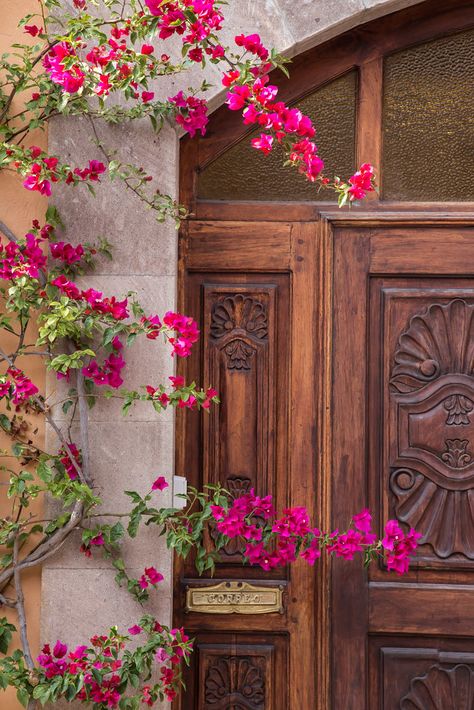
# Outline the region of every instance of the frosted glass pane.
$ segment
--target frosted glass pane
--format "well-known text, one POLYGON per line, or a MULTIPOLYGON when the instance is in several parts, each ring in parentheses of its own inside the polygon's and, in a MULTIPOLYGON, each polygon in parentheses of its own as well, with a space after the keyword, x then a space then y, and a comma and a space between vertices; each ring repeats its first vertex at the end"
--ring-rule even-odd
POLYGON ((387 199, 422 201, 449 201, 474 200, 474 30, 467 31, 405 50, 386 58, 384 70, 383 126, 383 197, 387 199))
MULTIPOLYGON (((283 154, 279 147, 266 157, 250 146, 250 139, 261 132, 256 131, 231 148, 209 165, 198 177, 198 197, 202 199, 225 200, 330 200, 333 194, 326 190, 318 193, 317 187, 309 182, 294 169, 282 166, 283 154)), ((319 147, 319 153, 326 163, 325 174, 331 177, 338 175, 348 177, 355 169, 355 136, 357 73, 352 71, 319 89, 295 104, 314 121, 317 130, 316 141, 319 147)))

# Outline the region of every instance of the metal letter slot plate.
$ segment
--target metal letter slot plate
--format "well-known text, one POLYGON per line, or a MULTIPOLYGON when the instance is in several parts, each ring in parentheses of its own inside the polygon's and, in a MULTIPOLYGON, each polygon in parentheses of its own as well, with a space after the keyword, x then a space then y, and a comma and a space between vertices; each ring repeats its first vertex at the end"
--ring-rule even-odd
POLYGON ((186 587, 186 612, 218 614, 250 614, 283 613, 283 601, 282 597, 283 589, 281 585, 275 587, 263 586, 257 586, 246 582, 224 581, 210 586, 186 587))

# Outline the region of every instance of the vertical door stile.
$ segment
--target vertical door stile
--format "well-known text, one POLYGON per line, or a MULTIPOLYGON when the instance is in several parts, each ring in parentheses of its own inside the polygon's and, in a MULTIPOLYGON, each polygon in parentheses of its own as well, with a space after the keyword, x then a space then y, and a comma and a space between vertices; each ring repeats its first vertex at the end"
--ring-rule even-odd
MULTIPOLYGON (((366 464, 366 396, 367 345, 366 338, 367 278, 369 258, 368 238, 354 230, 336 229, 334 236, 334 268, 335 278, 333 298, 334 321, 333 330, 333 355, 332 466, 332 526, 342 531, 349 525, 352 515, 367 505, 366 464)), ((367 590, 367 573, 358 558, 352 562, 335 558, 332 562, 332 642, 333 704, 334 709, 361 710, 366 708, 367 590)))
MULTIPOLYGON (((315 284, 318 277, 318 262, 316 225, 312 223, 297 223, 292 226, 292 252, 291 257, 292 287, 291 358, 290 381, 291 398, 290 407, 290 479, 288 489, 291 506, 306 506, 312 520, 316 520, 316 491, 318 476, 318 415, 316 366, 319 333, 315 284)), ((316 707, 324 692, 322 687, 316 688, 316 674, 318 650, 315 609, 318 605, 315 593, 315 570, 306 564, 297 563, 291 567, 290 578, 291 614, 289 620, 289 630, 292 636, 290 656, 290 677, 305 678, 304 683, 291 683, 290 708, 316 707)))

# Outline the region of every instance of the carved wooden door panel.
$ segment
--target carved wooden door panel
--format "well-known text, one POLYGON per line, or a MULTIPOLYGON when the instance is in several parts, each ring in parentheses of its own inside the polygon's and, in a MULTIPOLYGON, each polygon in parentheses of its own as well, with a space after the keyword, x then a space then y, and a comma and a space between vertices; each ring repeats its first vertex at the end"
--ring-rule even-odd
MULTIPOLYGON (((291 504, 305 504, 314 512, 316 459, 315 436, 316 417, 315 378, 316 278, 315 225, 268 222, 191 222, 181 240, 182 287, 181 309, 199 320, 201 333, 200 346, 181 370, 185 377, 217 388, 223 401, 208 414, 178 416, 178 468, 195 486, 219 482, 237 495, 253 487, 260 496, 271 492, 279 509, 291 504)), ((258 568, 241 567, 241 543, 237 540, 224 549, 214 579, 198 577, 191 561, 175 569, 175 622, 183 625, 196 640, 191 667, 185 678, 187 686, 178 706, 187 710, 283 710, 315 707, 315 573, 307 566, 267 573, 258 568)))
POLYGON ((423 533, 422 544, 408 576, 389 575, 381 565, 372 567, 368 574, 356 563, 334 562, 332 578, 332 707, 336 710, 454 710, 474 708, 474 277, 474 231, 467 220, 431 217, 429 226, 414 217, 412 225, 399 214, 399 224, 380 225, 374 217, 363 227, 332 227, 330 249, 334 259, 333 326, 333 465, 332 492, 334 525, 343 525, 353 510, 368 504, 378 513, 378 526, 392 516, 423 533))

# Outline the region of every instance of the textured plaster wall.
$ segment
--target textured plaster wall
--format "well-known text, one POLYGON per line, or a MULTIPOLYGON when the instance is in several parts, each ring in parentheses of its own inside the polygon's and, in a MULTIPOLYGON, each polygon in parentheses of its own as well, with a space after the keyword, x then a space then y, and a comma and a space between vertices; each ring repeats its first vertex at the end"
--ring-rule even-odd
MULTIPOLYGON (((0 218, 16 235, 24 235, 29 229, 33 218, 43 219, 45 210, 45 200, 37 193, 29 193, 22 187, 21 182, 12 172, 4 171, 0 176, 0 218)), ((7 52, 14 42, 27 42, 24 33, 17 28, 18 20, 28 13, 36 12, 37 0, 0 0, 0 54, 7 52)), ((29 621, 29 639, 33 654, 39 651, 40 592, 41 574, 39 569, 33 569, 23 574, 23 583, 26 600, 26 610, 29 621)), ((40 361, 30 357, 17 362, 39 386, 44 391, 44 373, 40 361)), ((0 709, 5 710, 19 710, 22 706, 17 702, 13 689, 0 694, 0 709)), ((10 514, 10 502, 6 498, 5 492, 8 475, 1 471, 0 517, 10 514)), ((46 147, 47 135, 36 132, 31 138, 31 143, 46 147)), ((5 337, 3 332, 0 345, 6 352, 11 352, 15 344, 14 340, 5 337)), ((39 429, 36 440, 39 446, 44 445, 44 431, 40 418, 38 422, 39 429)), ((8 616, 12 623, 16 623, 15 613, 11 610, 0 608, 0 616, 8 616)), ((11 440, 3 434, 0 434, 0 449, 10 448, 11 440)), ((18 99, 13 102, 12 108, 15 112, 21 110, 21 104, 18 99)), ((39 501, 34 507, 34 512, 41 518, 41 505, 39 501)), ((29 333, 34 341, 34 327, 29 333)), ((19 638, 14 638, 13 643, 19 644, 19 638)))
MULTIPOLYGON (((136 290, 147 311, 159 314, 176 305, 177 234, 172 224, 159 225, 131 193, 127 194, 121 184, 103 182, 94 201, 85 190, 63 190, 56 203, 67 220, 67 239, 86 241, 105 235, 115 246, 114 262, 101 262, 91 280, 93 285, 107 295, 136 290)), ((173 470, 173 419, 171 415, 157 416, 148 408, 135 408, 124 419, 113 401, 96 407, 91 414, 90 437, 93 474, 104 495, 108 511, 127 510, 128 502, 120 491, 130 487, 144 492, 158 474, 170 476, 173 470)), ((73 643, 80 642, 95 630, 119 622, 127 626, 134 622, 140 612, 127 595, 115 588, 112 573, 105 562, 87 559, 77 553, 79 544, 76 539, 44 568, 42 583, 42 637, 54 640, 58 637, 73 643)), ((228 39, 236 33, 258 31, 267 46, 274 46, 292 56, 360 23, 415 3, 411 0, 230 0, 225 12, 228 39)), ((148 123, 134 124, 121 127, 99 126, 99 134, 106 145, 120 146, 120 156, 142 166, 156 177, 161 190, 177 196, 178 182, 178 136, 172 127, 166 127, 157 138, 148 123)), ((164 623, 171 618, 171 559, 162 542, 153 532, 147 531, 125 549, 127 562, 138 573, 147 564, 154 564, 165 574, 165 582, 148 606, 164 623)), ((50 129, 50 151, 75 164, 82 164, 96 153, 87 119, 56 120, 50 129)), ((165 380, 172 372, 173 362, 161 344, 141 341, 134 346, 127 370, 128 382, 133 385, 146 380, 151 383, 165 380)), ((159 96, 167 96, 181 88, 185 89, 200 72, 196 71, 156 87, 159 96)), ((215 83, 214 106, 221 102, 220 86, 211 66, 207 77, 215 83)), ((171 488, 161 496, 164 504, 171 503, 171 488)), ((49 381, 50 392, 57 390, 57 382, 49 381)))

